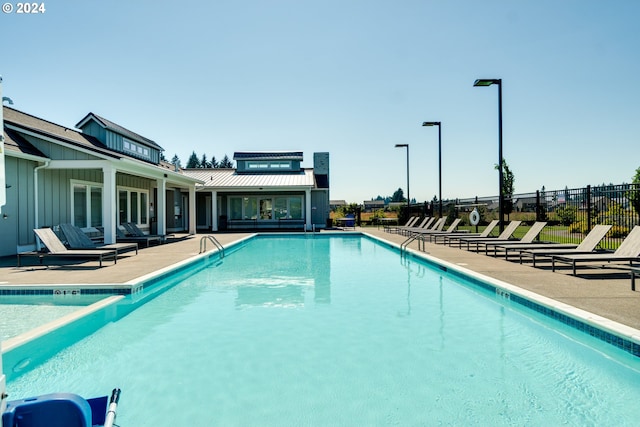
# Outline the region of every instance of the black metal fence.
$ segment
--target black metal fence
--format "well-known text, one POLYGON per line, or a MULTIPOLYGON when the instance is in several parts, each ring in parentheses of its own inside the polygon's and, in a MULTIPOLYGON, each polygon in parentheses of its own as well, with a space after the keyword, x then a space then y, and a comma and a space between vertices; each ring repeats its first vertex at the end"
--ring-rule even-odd
MULTIPOLYGON (((530 224, 536 221, 548 221, 540 239, 566 243, 579 241, 597 224, 609 224, 613 226, 601 244, 602 248, 615 249, 634 226, 640 225, 640 184, 623 184, 617 185, 588 186, 583 188, 556 190, 540 190, 533 193, 516 194, 502 202, 506 220, 520 220, 530 224)), ((468 224, 469 213, 475 208, 480 213, 482 224, 498 218, 498 196, 478 197, 443 201, 443 215, 447 215, 450 222, 453 218, 460 217, 468 224)), ((438 211, 438 204, 412 205, 411 213, 432 215, 438 211)))

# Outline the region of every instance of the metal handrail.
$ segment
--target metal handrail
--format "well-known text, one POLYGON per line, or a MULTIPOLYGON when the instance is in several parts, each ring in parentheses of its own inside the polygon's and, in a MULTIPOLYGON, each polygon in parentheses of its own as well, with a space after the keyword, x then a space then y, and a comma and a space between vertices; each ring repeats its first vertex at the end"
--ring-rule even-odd
POLYGON ((416 233, 412 235, 401 244, 400 247, 401 253, 407 249, 408 245, 418 238, 421 235, 417 233, 416 233))
POLYGON ((200 243, 200 249, 199 253, 202 254, 200 253, 206 252, 206 243, 207 241, 211 241, 216 247, 220 252, 221 256, 223 259, 225 255, 224 251, 224 247, 220 243, 214 236, 210 235, 206 235, 201 238, 200 243))

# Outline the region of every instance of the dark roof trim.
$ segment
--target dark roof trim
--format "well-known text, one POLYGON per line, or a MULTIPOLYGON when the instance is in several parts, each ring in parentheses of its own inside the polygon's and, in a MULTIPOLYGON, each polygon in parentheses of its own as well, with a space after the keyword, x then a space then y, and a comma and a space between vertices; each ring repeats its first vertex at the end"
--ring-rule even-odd
POLYGON ((28 155, 40 157, 47 158, 45 155, 15 131, 10 129, 4 129, 5 139, 4 145, 6 152, 16 152, 28 155))
POLYGON ((279 152, 277 151, 275 152, 235 152, 233 159, 236 160, 298 160, 303 161, 303 151, 283 151, 279 152))
POLYGON ((153 141, 127 129, 91 112, 76 124, 76 128, 80 129, 88 122, 92 120, 96 122, 101 126, 124 137, 157 149, 164 152, 163 148, 153 141))

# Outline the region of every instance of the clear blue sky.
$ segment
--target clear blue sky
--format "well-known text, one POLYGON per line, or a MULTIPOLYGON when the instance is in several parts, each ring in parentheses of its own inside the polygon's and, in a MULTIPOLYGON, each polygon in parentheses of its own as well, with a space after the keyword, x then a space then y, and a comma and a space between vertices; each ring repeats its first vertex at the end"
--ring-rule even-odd
POLYGON ((399 186, 406 192, 406 153, 394 144, 410 144, 410 197, 431 200, 438 191, 437 128, 422 128, 422 121, 442 121, 443 198, 497 195, 497 87, 472 87, 476 78, 503 78, 503 128, 504 156, 515 175, 515 192, 629 182, 640 164, 640 4, 637 0, 402 1, 374 0, 278 1, 45 1, 46 13, 37 15, 0 14, 0 75, 4 76, 3 95, 12 97, 16 109, 71 127, 91 111, 160 143, 168 160, 177 153, 184 165, 192 151, 219 159, 242 150, 304 150, 305 166, 312 166, 313 151, 331 152, 331 198, 357 202, 379 195, 391 195, 399 186))

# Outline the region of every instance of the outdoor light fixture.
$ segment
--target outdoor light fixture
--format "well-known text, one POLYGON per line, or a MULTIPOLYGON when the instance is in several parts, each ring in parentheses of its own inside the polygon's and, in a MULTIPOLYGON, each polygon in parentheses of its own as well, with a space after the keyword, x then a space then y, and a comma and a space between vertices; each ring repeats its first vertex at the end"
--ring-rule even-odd
POLYGON ((397 144, 396 143, 395 148, 406 148, 407 152, 407 217, 409 217, 410 213, 410 202, 409 181, 409 144, 397 144))
POLYGON ((474 86, 489 86, 493 84, 499 84, 501 83, 501 79, 478 79, 474 81, 474 86))
POLYGON ((439 179, 439 215, 441 219, 443 216, 442 191, 442 173, 441 150, 441 122, 423 122, 422 126, 432 127, 433 126, 438 126, 438 132, 439 138, 438 149, 439 179))
POLYGON ((481 87, 490 86, 494 84, 498 85, 498 146, 498 159, 499 181, 499 199, 498 197, 499 204, 498 208, 499 212, 499 229, 501 233, 504 229, 503 206, 503 169, 502 138, 502 79, 477 79, 474 83, 474 87, 481 87))

